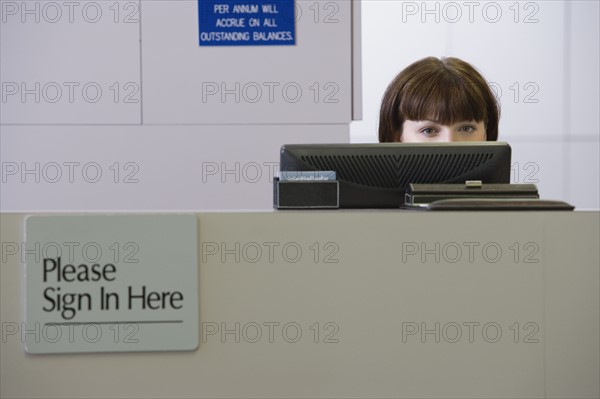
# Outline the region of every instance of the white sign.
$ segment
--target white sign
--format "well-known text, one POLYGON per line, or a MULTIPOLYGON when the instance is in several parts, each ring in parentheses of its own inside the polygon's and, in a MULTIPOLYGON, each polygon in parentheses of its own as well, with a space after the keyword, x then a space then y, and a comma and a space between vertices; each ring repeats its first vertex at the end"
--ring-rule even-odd
POLYGON ((34 353, 156 351, 195 350, 198 346, 198 300, 197 217, 193 215, 58 215, 54 216, 30 216, 25 220, 26 262, 26 320, 22 330, 26 352, 34 353))

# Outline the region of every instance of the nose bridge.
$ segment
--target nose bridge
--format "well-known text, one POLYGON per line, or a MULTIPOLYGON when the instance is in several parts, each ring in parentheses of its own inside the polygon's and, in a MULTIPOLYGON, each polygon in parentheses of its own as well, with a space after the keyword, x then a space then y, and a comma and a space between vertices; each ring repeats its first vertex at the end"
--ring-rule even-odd
POLYGON ((450 126, 444 125, 440 127, 440 134, 445 140, 450 142, 455 141, 460 141, 459 136, 450 126))

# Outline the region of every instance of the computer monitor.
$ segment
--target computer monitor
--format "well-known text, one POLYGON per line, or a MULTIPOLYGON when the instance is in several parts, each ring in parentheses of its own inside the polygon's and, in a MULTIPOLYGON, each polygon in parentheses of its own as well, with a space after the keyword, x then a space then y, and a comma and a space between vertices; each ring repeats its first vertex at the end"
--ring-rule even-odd
POLYGON ((484 183, 510 183, 511 147, 506 142, 462 142, 460 143, 392 143, 370 144, 291 144, 282 146, 280 156, 280 171, 335 171, 339 186, 339 208, 396 208, 404 204, 404 197, 410 183, 430 184, 435 183, 464 183, 468 180, 480 180, 484 183))

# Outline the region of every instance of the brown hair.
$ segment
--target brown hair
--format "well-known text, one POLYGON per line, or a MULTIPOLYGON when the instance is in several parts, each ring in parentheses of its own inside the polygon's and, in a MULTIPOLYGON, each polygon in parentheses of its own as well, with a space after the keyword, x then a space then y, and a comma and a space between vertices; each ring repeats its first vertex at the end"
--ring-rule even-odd
POLYGON ((468 63, 453 57, 438 59, 434 57, 428 57, 414 63, 403 70, 389 85, 382 100, 379 122, 379 142, 394 142, 401 141, 402 127, 405 120, 430 120, 440 124, 449 125, 463 121, 484 121, 488 141, 496 141, 498 136, 498 125, 500 114, 500 107, 489 85, 480 73, 468 63))

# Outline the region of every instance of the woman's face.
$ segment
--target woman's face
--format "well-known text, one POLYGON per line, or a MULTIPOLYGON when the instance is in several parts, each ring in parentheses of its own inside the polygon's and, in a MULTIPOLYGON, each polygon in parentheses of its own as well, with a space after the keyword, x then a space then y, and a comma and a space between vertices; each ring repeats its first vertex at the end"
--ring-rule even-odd
POLYGON ((403 128, 400 142, 410 143, 421 142, 449 142, 472 141, 486 141, 487 136, 484 122, 467 121, 461 122, 451 125, 443 125, 430 121, 420 121, 406 120, 403 124, 403 128))

